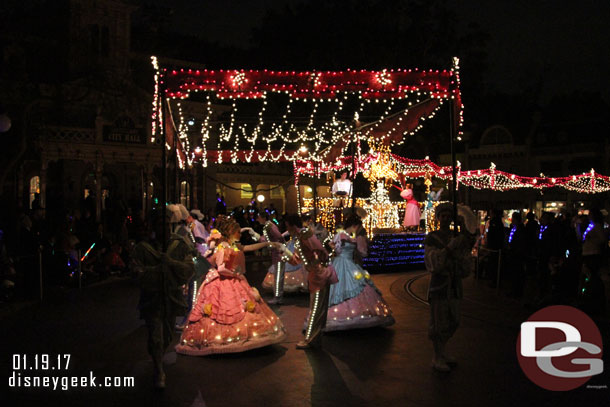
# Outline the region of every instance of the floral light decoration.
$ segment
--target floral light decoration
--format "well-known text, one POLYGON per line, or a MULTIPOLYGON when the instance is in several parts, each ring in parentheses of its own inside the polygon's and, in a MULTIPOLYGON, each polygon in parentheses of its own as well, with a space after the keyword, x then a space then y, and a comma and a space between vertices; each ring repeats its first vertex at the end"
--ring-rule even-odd
POLYGON ((396 165, 391 159, 389 151, 388 151, 373 153, 377 158, 369 164, 363 173, 364 177, 371 183, 372 190, 374 186, 378 181, 382 180, 388 183, 399 180, 399 176, 395 169, 396 165))

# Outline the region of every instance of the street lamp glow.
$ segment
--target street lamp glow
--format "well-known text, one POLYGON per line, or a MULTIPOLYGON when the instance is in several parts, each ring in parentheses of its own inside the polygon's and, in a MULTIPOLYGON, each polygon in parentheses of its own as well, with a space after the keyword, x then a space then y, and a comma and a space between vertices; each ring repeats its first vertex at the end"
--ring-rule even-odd
POLYGON ((257 197, 257 201, 260 203, 264 202, 265 198, 264 195, 260 194, 257 197))

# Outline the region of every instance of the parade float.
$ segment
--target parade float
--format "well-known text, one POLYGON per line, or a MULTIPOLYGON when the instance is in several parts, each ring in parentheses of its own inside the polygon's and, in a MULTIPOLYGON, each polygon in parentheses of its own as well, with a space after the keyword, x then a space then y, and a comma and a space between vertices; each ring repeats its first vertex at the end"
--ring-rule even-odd
POLYGON ((610 190, 610 179, 592 170, 588 173, 559 178, 519 176, 498 170, 492 162, 487 169, 465 170, 456 159, 454 144, 462 140, 463 108, 460 91, 459 60, 455 57, 449 70, 399 69, 375 71, 366 70, 322 71, 221 70, 164 67, 152 56, 155 84, 152 112, 151 142, 163 146, 163 160, 173 153, 180 168, 228 163, 291 162, 293 166, 299 213, 310 213, 330 231, 350 212, 360 212, 372 244, 366 267, 372 270, 390 267, 421 266, 423 259, 423 240, 426 233, 434 228, 433 208, 437 201, 429 199, 433 179, 446 186, 457 214, 456 192, 459 185, 501 191, 519 188, 539 189, 557 187, 580 192, 602 192, 610 190), (445 104, 449 118, 447 141, 451 147, 452 165, 443 167, 427 159, 404 158, 393 153, 394 148, 422 129, 426 120, 432 119, 445 104), (389 191, 398 183, 423 178, 428 199, 420 203, 423 222, 419 230, 405 233, 400 224, 405 205, 405 201, 391 201, 389 191), (327 183, 329 175, 348 169, 352 180, 360 173, 370 184, 369 196, 343 197, 337 206, 337 197, 318 197, 317 186, 327 183), (183 103, 196 103, 201 112, 198 121, 184 116, 183 103), (313 184, 312 197, 301 197, 299 185, 305 177, 313 184))

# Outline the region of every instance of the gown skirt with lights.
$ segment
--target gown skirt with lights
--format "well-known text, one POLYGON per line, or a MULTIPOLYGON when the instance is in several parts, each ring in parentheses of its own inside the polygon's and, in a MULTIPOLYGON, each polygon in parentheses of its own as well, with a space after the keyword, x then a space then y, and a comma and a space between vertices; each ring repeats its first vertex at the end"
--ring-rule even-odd
POLYGON ((372 281, 368 272, 352 261, 356 244, 344 241, 340 253, 334 258, 333 263, 339 282, 331 286, 327 321, 325 331, 346 330, 350 329, 392 325, 395 321, 390 308, 384 300, 372 281))
POLYGON ((193 307, 176 349, 177 353, 196 356, 225 353, 237 353, 282 342, 286 338, 285 329, 281 321, 262 299, 257 290, 249 285, 243 274, 245 270, 245 258, 242 252, 222 244, 213 256, 211 262, 214 267, 208 273, 198 292, 196 303, 193 307))
MULTIPOLYGON (((285 269, 284 292, 288 292, 292 293, 297 292, 308 292, 308 273, 305 269, 302 264, 292 265, 286 262, 285 269)), ((272 264, 262 284, 262 288, 268 290, 274 291, 275 279, 276 265, 272 264)), ((287 249, 294 253, 294 240, 290 240, 286 245, 287 249)))

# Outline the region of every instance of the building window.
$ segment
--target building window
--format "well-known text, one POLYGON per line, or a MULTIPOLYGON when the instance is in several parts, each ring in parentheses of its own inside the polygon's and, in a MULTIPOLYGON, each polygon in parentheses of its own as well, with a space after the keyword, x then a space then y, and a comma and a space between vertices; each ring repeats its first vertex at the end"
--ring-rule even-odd
MULTIPOLYGON (((40 192, 40 178, 39 176, 35 176, 30 179, 29 194, 29 208, 33 210, 32 204, 37 197, 40 199, 38 196, 40 192)), ((39 200, 37 204, 40 204, 39 200)))
POLYGON ((283 187, 282 187, 278 185, 271 185, 270 188, 270 198, 273 199, 282 199, 284 196, 284 192, 283 187))
POLYGON ((181 182, 180 191, 180 203, 184 205, 185 207, 190 208, 190 186, 188 182, 184 181, 181 182))
POLYGON ((304 198, 313 198, 313 188, 307 185, 302 185, 303 197, 304 198))
POLYGON ((240 189, 241 189, 240 196, 241 198, 245 199, 249 199, 253 198, 253 190, 251 185, 249 184, 241 184, 240 189))

